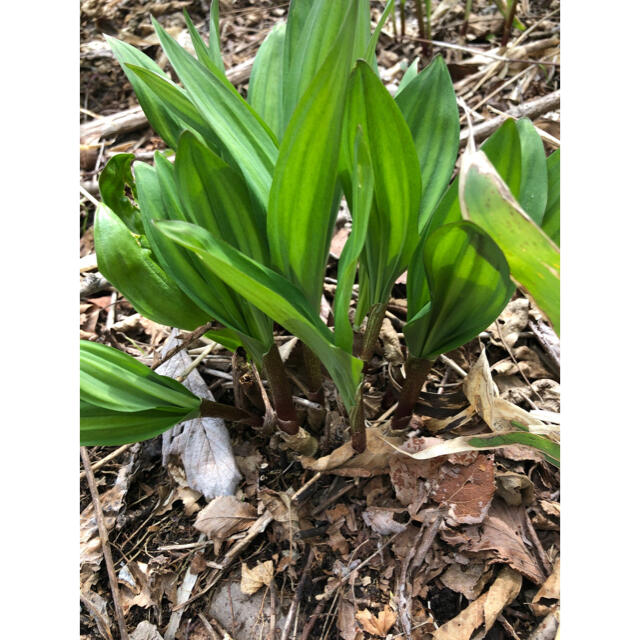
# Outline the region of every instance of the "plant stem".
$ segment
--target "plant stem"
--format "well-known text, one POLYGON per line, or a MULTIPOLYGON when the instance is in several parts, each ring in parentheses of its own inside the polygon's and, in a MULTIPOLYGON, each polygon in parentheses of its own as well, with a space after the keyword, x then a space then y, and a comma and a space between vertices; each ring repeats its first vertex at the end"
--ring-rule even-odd
POLYGON ((220 418, 239 423, 246 424, 253 426, 262 426, 262 419, 258 416, 244 409, 216 402, 203 398, 200 406, 200 413, 201 417, 209 417, 220 418))
POLYGON ((469 19, 471 11, 472 5, 472 0, 466 0, 464 16, 464 21, 462 25, 460 34, 463 38, 466 35, 468 28, 469 19))
POLYGON ((309 386, 309 400, 321 404, 324 396, 323 392, 322 383, 323 378, 322 373, 322 365, 317 357, 306 344, 303 344, 303 354, 309 386))
POLYGON ((506 47, 512 28, 515 16, 517 1, 519 0, 510 0, 509 10, 507 16, 505 19, 504 29, 501 43, 501 47, 506 47))
POLYGON ((428 49, 427 44, 428 43, 424 42, 425 38, 425 34, 424 19, 422 3, 423 0, 414 0, 415 6, 416 16, 418 24, 419 36, 422 41, 422 48, 424 56, 428 56, 428 49))
POLYGON ((358 453, 364 452, 366 448, 366 426, 364 420, 364 411, 362 397, 362 382, 356 392, 356 401, 354 406, 349 412, 349 418, 351 429, 351 444, 353 449, 358 453))
POLYGON ((401 0, 400 9, 401 31, 401 36, 405 37, 406 33, 406 15, 405 8, 406 0, 401 0))
MULTIPOLYGON (((425 15, 426 29, 425 34, 426 40, 432 40, 431 21, 431 0, 425 0, 425 15)), ((427 45, 427 56, 431 57, 432 51, 432 46, 430 42, 427 45)))
POLYGON ((409 355, 405 364, 406 378, 401 390, 397 408, 394 414, 392 421, 391 428, 395 430, 400 430, 405 428, 409 423, 420 392, 429 372, 435 361, 414 357, 409 355))
POLYGON ((263 367, 271 389, 274 406, 277 415, 279 427, 289 435, 296 435, 299 430, 296 413, 292 398, 291 390, 282 360, 277 346, 274 343, 267 353, 263 356, 263 367))
POLYGON ((367 323, 363 341, 362 351, 360 357, 366 364, 371 359, 378 338, 380 333, 381 326, 386 312, 386 303, 376 303, 371 308, 368 315, 367 323))

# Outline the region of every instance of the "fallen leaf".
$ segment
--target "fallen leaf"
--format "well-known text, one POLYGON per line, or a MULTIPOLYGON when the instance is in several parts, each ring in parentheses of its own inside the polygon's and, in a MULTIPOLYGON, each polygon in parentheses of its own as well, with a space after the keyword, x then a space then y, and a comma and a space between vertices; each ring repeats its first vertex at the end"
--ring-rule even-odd
POLYGON ((154 602, 148 579, 148 565, 140 562, 134 562, 121 568, 118 574, 118 579, 121 584, 120 593, 120 599, 125 617, 131 608, 131 607, 136 606, 146 609, 154 605, 159 606, 160 602, 154 602))
POLYGON ((496 491, 508 505, 518 506, 522 504, 528 505, 532 503, 534 499, 534 487, 532 482, 527 476, 513 472, 504 472, 496 475, 496 491))
POLYGON ((355 617, 365 631, 374 635, 381 637, 385 637, 387 633, 396 622, 397 614, 386 604, 382 612, 381 610, 377 616, 367 609, 357 611, 355 617))
POLYGON ((257 518, 257 511, 250 503, 238 501, 234 496, 219 496, 210 502, 198 515, 194 525, 197 530, 206 534, 209 538, 221 541, 240 531, 248 529, 257 518))
POLYGON ((269 561, 258 563, 253 569, 249 569, 248 565, 243 562, 242 567, 240 588, 242 593, 246 595, 252 595, 258 591, 262 586, 269 586, 273 578, 274 572, 274 568, 273 561, 269 561))
POLYGON ((550 613, 560 597, 560 562, 558 558, 554 565, 552 572, 532 600, 531 608, 536 617, 541 617, 550 613), (543 600, 548 602, 542 602, 543 600))
POLYGON ((547 570, 531 547, 532 545, 525 521, 527 517, 523 507, 512 507, 499 500, 494 500, 482 525, 470 525, 461 529, 443 529, 440 533, 442 540, 468 555, 472 554, 479 559, 487 559, 489 564, 505 563, 539 586, 546 580, 547 570), (530 546, 525 545, 524 539, 528 541, 530 546))
POLYGON ((472 602, 454 618, 437 629, 433 635, 433 640, 468 640, 473 636, 474 640, 478 640, 484 637, 492 627, 501 611, 514 600, 520 591, 522 584, 522 578, 520 574, 508 567, 504 567, 500 572, 488 591, 472 602))
POLYGON ((402 439, 398 437, 389 437, 383 436, 381 427, 372 427, 367 430, 367 449, 362 453, 356 455, 350 442, 345 443, 326 456, 317 459, 301 456, 300 461, 304 468, 322 472, 331 470, 334 475, 353 477, 368 477, 387 472, 390 456, 394 449, 391 445, 400 446, 402 439))
POLYGON ((383 343, 384 355, 386 361, 393 365, 398 366, 404 364, 404 358, 398 334, 391 322, 388 318, 384 318, 381 326, 380 337, 383 343))
POLYGON ((361 513, 366 524, 370 527, 377 533, 381 535, 388 535, 401 532, 405 530, 408 523, 402 523, 398 522, 393 519, 394 514, 394 510, 382 508, 370 507, 361 513))
POLYGON ((545 378, 549 378, 550 372, 544 367, 538 354, 532 349, 526 346, 522 346, 517 348, 513 351, 513 355, 517 362, 517 365, 510 356, 492 365, 491 369, 501 375, 516 375, 520 374, 525 376, 530 380, 545 378))
POLYGON ((163 640, 163 636, 159 632, 155 625, 145 620, 139 623, 133 633, 129 635, 130 640, 163 640))
POLYGON ((338 606, 337 625, 340 636, 343 640, 362 640, 364 636, 363 632, 356 626, 355 609, 354 605, 343 598, 341 598, 339 608, 338 606))
POLYGON ((331 241, 330 248, 330 253, 339 258, 342 252, 350 234, 351 229, 346 226, 344 226, 337 231, 334 235, 331 241))
POLYGON ((439 578, 442 583, 448 588, 461 594, 470 601, 476 600, 480 596, 486 585, 493 575, 493 570, 483 562, 471 562, 467 566, 456 562, 450 566, 439 578))
POLYGON ((504 342, 509 348, 514 346, 519 338, 520 334, 528 326, 530 302, 525 298, 519 298, 508 303, 496 322, 499 324, 499 331, 495 322, 487 329, 491 336, 494 343, 498 346, 502 346, 504 342))
POLYGON ((438 479, 434 482, 431 497, 437 503, 448 508, 445 519, 449 525, 454 526, 460 524, 476 524, 483 521, 489 509, 495 491, 494 480, 494 467, 493 458, 483 454, 475 454, 475 460, 470 464, 452 464, 449 460, 440 468, 438 479))

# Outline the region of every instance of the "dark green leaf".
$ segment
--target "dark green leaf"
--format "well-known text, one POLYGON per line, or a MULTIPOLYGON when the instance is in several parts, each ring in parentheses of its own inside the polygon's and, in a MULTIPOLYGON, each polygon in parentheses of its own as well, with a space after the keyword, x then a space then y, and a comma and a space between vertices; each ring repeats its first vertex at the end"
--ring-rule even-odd
POLYGON ((541 225, 544 232, 560 247, 560 148, 551 154, 547 159, 546 164, 548 179, 548 194, 546 210, 541 225))
POLYGON ((517 200, 535 223, 540 225, 542 221, 546 207, 548 186, 546 160, 543 142, 530 119, 519 119, 516 124, 519 133, 522 165, 521 171, 522 175, 517 200))
POLYGON ((131 201, 125 192, 125 186, 130 188, 135 199, 136 190, 131 171, 131 164, 136 155, 132 154, 118 154, 109 159, 99 177, 99 188, 102 202, 114 212, 126 225, 132 232, 138 234, 142 234, 142 227, 139 210, 131 201))
POLYGON ((507 261, 497 245, 480 227, 467 222, 459 222, 443 226, 428 237, 423 248, 423 267, 430 295, 430 302, 406 323, 404 331, 409 349, 413 356, 430 360, 469 341, 493 322, 506 305, 515 289, 510 280, 507 261))

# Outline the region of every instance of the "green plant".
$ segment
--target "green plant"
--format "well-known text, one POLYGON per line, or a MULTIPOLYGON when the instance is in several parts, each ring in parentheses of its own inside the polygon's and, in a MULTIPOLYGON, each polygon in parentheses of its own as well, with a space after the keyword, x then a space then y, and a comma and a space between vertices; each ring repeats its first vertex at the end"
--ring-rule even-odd
MULTIPOLYGON (((232 350, 241 345, 267 377, 280 428, 292 436, 299 431, 286 372, 273 338, 274 321, 304 342, 311 379, 317 392, 320 361, 333 381, 350 419, 353 449, 364 451, 366 436, 362 399, 362 369, 372 354, 392 288, 399 275, 408 268, 409 317, 406 333, 411 362, 428 360, 469 340, 497 317, 513 291, 503 251, 480 226, 462 219, 462 210, 449 185, 458 150, 459 126, 455 95, 445 64, 439 56, 419 74, 412 64, 393 99, 376 73, 375 48, 381 27, 394 3, 389 1, 377 29, 370 34, 368 0, 294 0, 285 26, 277 26, 261 46, 252 70, 247 102, 225 77, 219 45, 217 1, 212 4, 211 40, 207 46, 186 17, 196 57, 186 52, 154 21, 158 38, 183 87, 173 83, 153 61, 129 45, 108 39, 152 126, 175 154, 175 162, 156 152, 154 166, 136 161, 129 154, 114 155, 99 178, 103 203, 96 212, 95 239, 99 268, 141 314, 164 324, 190 330, 213 319, 223 326, 210 335, 232 350), (353 219, 352 232, 339 262, 333 330, 319 316, 325 271, 339 203, 344 193, 353 219), (361 357, 353 355, 354 334, 367 318, 361 357), (350 298, 357 273, 359 290, 354 327, 350 319, 350 298)), ((82 414, 97 424, 105 416, 105 429, 92 442, 108 437, 109 425, 122 427, 117 438, 151 437, 135 421, 127 434, 126 422, 141 406, 124 404, 122 422, 103 410, 117 411, 117 393, 113 405, 82 414)), ((498 167, 520 176, 520 136, 506 125, 503 133, 493 138, 498 167)), ((183 404, 150 406, 165 418, 158 426, 202 412, 191 395, 183 404)), ((102 383, 108 386, 110 361, 102 352, 102 383)), ((407 384, 415 386, 402 406, 410 414, 416 381, 408 374, 407 384)), ((233 408, 218 404, 207 411, 231 417, 233 408)), ((234 414, 240 421, 255 423, 255 415, 234 414)), ((98 366, 85 357, 81 366, 98 366)), ((116 385, 120 368, 111 372, 116 385)))

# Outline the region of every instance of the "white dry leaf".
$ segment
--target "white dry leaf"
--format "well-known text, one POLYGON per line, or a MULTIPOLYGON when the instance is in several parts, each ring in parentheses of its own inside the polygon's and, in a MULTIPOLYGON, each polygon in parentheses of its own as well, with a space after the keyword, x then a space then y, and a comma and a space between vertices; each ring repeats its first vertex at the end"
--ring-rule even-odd
MULTIPOLYGON (((492 378, 484 348, 479 357, 472 367, 463 383, 463 390, 472 407, 482 418, 492 431, 513 431, 512 420, 524 426, 544 426, 542 422, 523 409, 499 397, 499 392, 492 378)), ((529 429, 534 433, 534 429, 529 429)))
POLYGON ((381 535, 388 535, 403 532, 406 528, 408 524, 399 523, 393 519, 394 511, 382 508, 370 507, 362 513, 363 520, 372 530, 381 535))
POLYGON ((145 620, 138 624, 133 633, 129 635, 130 640, 163 640, 163 636, 159 632, 155 625, 145 620))
POLYGON ((252 595, 258 591, 263 586, 269 586, 273 578, 274 572, 274 565, 272 560, 259 563, 253 569, 249 569, 248 564, 242 563, 241 581, 240 588, 243 594, 252 595))
POLYGON ((206 534, 209 538, 221 541, 240 531, 248 529, 257 518, 257 511, 251 504, 237 500, 234 496, 219 496, 210 502, 198 515, 194 525, 197 530, 206 534))
MULTIPOLYGON (((198 418, 178 424, 163 434, 163 465, 167 466, 171 460, 179 460, 185 471, 187 485, 202 494, 209 500, 217 496, 232 495, 236 489, 241 477, 234 458, 228 432, 223 420, 219 418, 198 418)), ((158 373, 172 377, 178 377, 192 362, 187 353, 181 351, 157 369, 158 373)), ((193 370, 184 381, 184 385, 197 396, 213 400, 215 399, 197 370, 193 370)), ((175 328, 163 348, 162 356, 179 343, 177 330, 175 328)))
POLYGON ((491 324, 487 330, 492 337, 493 343, 501 347, 503 343, 509 348, 513 347, 517 341, 521 333, 528 325, 529 317, 530 301, 526 298, 519 298, 508 303, 496 322, 491 324), (496 325, 497 322, 499 329, 496 325))

